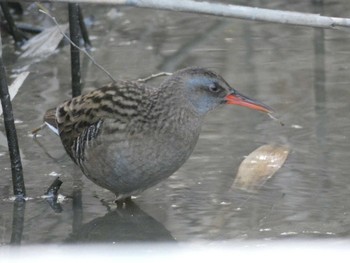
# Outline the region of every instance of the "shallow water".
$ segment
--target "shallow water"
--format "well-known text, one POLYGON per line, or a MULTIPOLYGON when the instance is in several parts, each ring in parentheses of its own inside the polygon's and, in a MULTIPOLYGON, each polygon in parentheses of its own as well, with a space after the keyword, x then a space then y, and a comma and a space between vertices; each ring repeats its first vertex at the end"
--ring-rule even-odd
MULTIPOLYGON (((82 6, 86 17, 93 17, 93 24, 89 29, 94 49, 92 54, 97 61, 116 77, 135 79, 161 71, 170 71, 189 66, 205 66, 216 70, 236 89, 273 107, 286 125, 282 127, 264 114, 243 108, 226 106, 209 114, 196 149, 185 165, 171 177, 137 197, 132 207, 116 210, 113 204, 113 195, 87 180, 66 155, 58 138, 45 129, 35 141, 28 133, 40 124, 45 111, 70 97, 69 47, 65 45, 48 58, 36 61, 19 60, 9 37, 3 38, 5 60, 9 76, 31 64, 28 69, 31 73, 13 102, 24 168, 27 194, 31 199, 26 202, 24 214, 23 233, 18 232, 22 244, 47 243, 149 241, 188 241, 239 240, 256 239, 261 241, 292 238, 348 237, 350 222, 349 168, 350 146, 349 133, 350 123, 349 84, 350 38, 347 31, 315 29, 212 17, 132 8, 121 8, 117 10, 107 6, 82 6), (282 169, 255 194, 230 189, 239 165, 245 156, 260 146, 268 143, 287 144, 292 151, 282 169), (41 196, 58 174, 63 182, 60 193, 67 197, 61 204, 62 211, 57 214, 41 196)), ((6 244, 15 238, 12 231, 14 203, 8 199, 12 196, 11 175, 2 121, 0 127, 0 244, 6 244)), ((327 14, 346 17, 350 10, 350 2, 341 0, 320 6, 305 2, 296 4, 279 1, 249 1, 253 6, 327 14)), ((83 61, 83 79, 86 90, 108 82, 108 77, 84 57, 83 61)), ((25 19, 47 25, 50 20, 36 14, 31 8, 25 19)), ((65 5, 55 5, 53 13, 60 22, 66 22, 65 5)))

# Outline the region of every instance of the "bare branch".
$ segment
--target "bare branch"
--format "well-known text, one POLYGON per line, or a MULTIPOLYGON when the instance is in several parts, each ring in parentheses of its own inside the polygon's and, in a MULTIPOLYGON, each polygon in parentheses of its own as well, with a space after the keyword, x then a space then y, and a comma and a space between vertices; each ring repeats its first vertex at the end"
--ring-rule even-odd
MULTIPOLYGON (((198 2, 190 0, 175 1, 171 0, 46 0, 46 2, 70 2, 89 3, 110 4, 132 6, 146 8, 160 9, 164 10, 177 11, 194 13, 220 16, 259 21, 305 26, 326 28, 345 27, 350 27, 350 19, 346 18, 329 17, 316 14, 303 13, 268 9, 234 5, 227 5, 218 3, 198 2)), ((32 2, 32 0, 21 0, 25 2, 32 2)))
POLYGON ((165 72, 158 72, 160 73, 153 74, 145 78, 141 78, 136 81, 141 82, 146 82, 154 78, 160 77, 163 76, 171 76, 172 74, 173 73, 165 72))
POLYGON ((71 44, 82 52, 87 56, 89 57, 89 58, 93 63, 96 66, 100 69, 106 74, 107 74, 110 79, 114 82, 115 82, 115 80, 109 72, 105 69, 98 63, 95 60, 87 51, 79 47, 74 43, 71 40, 62 30, 55 17, 54 17, 44 8, 40 5, 38 6, 40 7, 39 11, 50 17, 56 25, 60 32, 71 44))

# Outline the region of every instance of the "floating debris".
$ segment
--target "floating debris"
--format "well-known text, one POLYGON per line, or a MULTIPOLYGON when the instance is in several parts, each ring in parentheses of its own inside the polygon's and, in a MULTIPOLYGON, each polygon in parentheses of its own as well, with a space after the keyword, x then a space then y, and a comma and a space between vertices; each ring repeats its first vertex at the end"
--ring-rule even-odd
POLYGON ((269 145, 263 145, 248 155, 242 162, 239 167, 236 177, 232 186, 234 188, 236 188, 250 192, 254 192, 261 186, 270 178, 281 168, 285 161, 289 153, 289 149, 287 146, 269 145))
POLYGON ((43 136, 41 134, 33 133, 32 132, 26 135, 30 138, 34 138, 41 137, 43 136))
POLYGON ((299 129, 303 129, 303 126, 295 124, 294 124, 290 126, 292 127, 290 128, 299 129))
POLYGON ((24 121, 16 119, 15 119, 14 123, 17 124, 22 124, 24 121))
MULTIPOLYGON (((57 194, 57 203, 64 203, 62 202, 66 200, 69 199, 67 196, 61 194, 57 194)), ((51 198, 51 196, 50 195, 46 195, 46 194, 41 196, 38 198, 45 199, 51 198)))
POLYGON ((47 175, 52 176, 57 177, 55 176, 60 176, 61 174, 54 171, 53 171, 47 175))

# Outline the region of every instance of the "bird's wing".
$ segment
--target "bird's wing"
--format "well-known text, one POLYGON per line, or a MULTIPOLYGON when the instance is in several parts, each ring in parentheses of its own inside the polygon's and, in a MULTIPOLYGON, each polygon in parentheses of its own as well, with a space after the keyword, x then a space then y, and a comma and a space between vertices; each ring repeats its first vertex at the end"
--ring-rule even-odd
POLYGON ((76 163, 80 163, 84 158, 84 153, 87 146, 91 147, 95 144, 99 142, 99 137, 102 133, 107 138, 109 134, 113 134, 115 141, 121 140, 126 137, 127 129, 128 125, 133 118, 137 116, 138 108, 141 102, 142 94, 142 86, 139 86, 137 82, 119 82, 100 88, 85 95, 79 96, 65 102, 56 108, 56 121, 59 135, 67 152, 76 163))

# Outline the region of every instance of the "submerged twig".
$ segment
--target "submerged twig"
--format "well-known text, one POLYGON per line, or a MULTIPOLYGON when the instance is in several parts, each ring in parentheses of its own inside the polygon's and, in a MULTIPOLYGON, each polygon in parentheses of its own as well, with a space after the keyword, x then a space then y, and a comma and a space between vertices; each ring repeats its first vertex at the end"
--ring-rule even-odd
POLYGON ((15 245, 20 245, 22 238, 22 236, 24 225, 26 203, 24 199, 16 199, 13 205, 13 210, 12 227, 12 231, 10 244, 15 245))
POLYGON ((55 195, 57 198, 58 192, 58 191, 63 182, 58 178, 60 177, 57 177, 51 185, 50 185, 45 194, 46 195, 50 197, 54 197, 55 195))
POLYGON ((47 202, 48 202, 50 206, 55 212, 55 213, 59 213, 63 210, 59 202, 58 201, 58 189, 59 191, 61 184, 62 186, 62 181, 61 181, 58 176, 51 185, 50 185, 45 194, 45 198, 47 202))
POLYGON ((51 198, 46 198, 46 200, 47 202, 54 211, 56 213, 61 213, 63 210, 61 205, 58 201, 57 197, 54 198, 50 197, 51 198))

